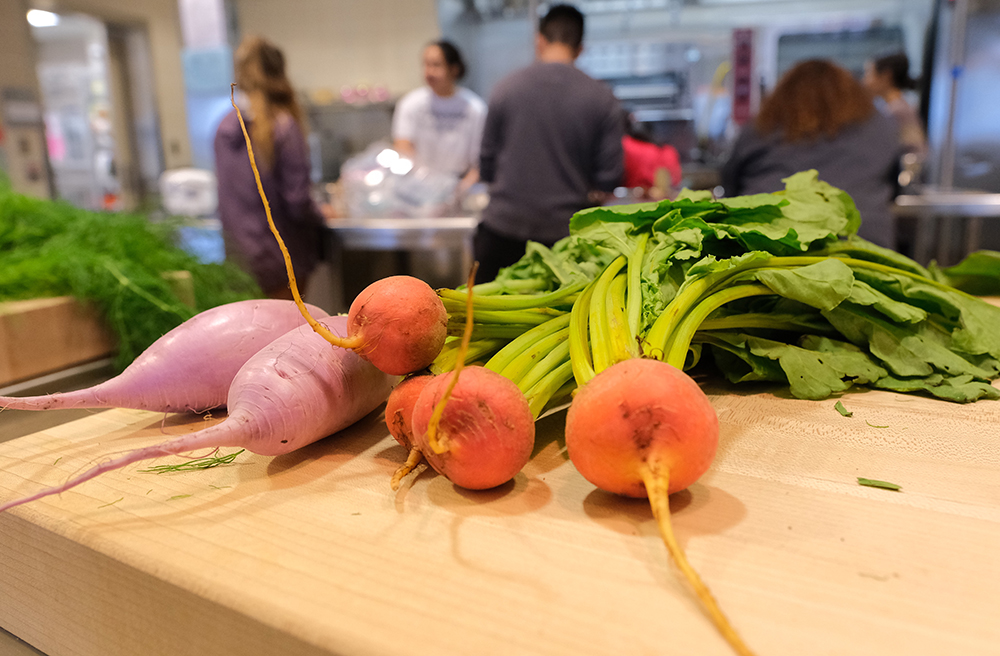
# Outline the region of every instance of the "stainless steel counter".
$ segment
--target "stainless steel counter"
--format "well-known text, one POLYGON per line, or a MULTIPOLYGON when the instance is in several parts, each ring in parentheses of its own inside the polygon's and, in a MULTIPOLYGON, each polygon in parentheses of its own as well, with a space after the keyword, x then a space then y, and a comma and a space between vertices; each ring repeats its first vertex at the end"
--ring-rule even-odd
POLYGON ((471 245, 471 238, 478 221, 476 217, 442 217, 438 218, 381 218, 359 219, 335 219, 327 222, 328 231, 341 248, 356 250, 436 250, 444 248, 464 248, 471 245))
POLYGON ((897 196, 893 206, 893 212, 897 217, 912 218, 917 220, 917 231, 914 249, 914 259, 925 264, 933 257, 943 264, 948 264, 960 226, 964 228, 963 252, 968 253, 978 249, 982 228, 982 219, 1000 219, 1000 194, 957 190, 928 190, 918 194, 897 196))
POLYGON ((899 216, 907 216, 916 217, 950 215, 966 217, 1000 217, 1000 194, 957 191, 940 191, 911 195, 901 195, 895 199, 894 212, 899 216))
MULTIPOLYGON (((397 265, 396 273, 407 273, 421 277, 420 272, 412 270, 413 265, 426 264, 428 259, 442 261, 454 271, 467 272, 472 266, 472 238, 478 221, 477 217, 400 218, 360 218, 332 219, 327 222, 327 253, 331 264, 335 301, 345 311, 353 295, 346 290, 345 284, 356 272, 344 266, 345 252, 363 251, 404 252, 410 255, 407 265, 397 265)), ((464 275, 448 284, 457 284, 464 279, 464 275)), ((428 280, 433 286, 435 281, 428 280)))

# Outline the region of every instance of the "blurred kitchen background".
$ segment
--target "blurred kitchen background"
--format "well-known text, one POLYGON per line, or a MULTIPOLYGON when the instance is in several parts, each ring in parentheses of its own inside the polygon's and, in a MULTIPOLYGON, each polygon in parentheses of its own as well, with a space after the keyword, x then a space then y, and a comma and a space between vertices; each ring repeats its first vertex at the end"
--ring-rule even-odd
MULTIPOLYGON (((0 6, 0 166, 18 190, 38 196, 60 198, 87 208, 191 215, 190 245, 208 260, 223 257, 212 215, 212 141, 217 124, 228 111, 233 49, 243 34, 263 34, 285 50, 290 74, 307 110, 317 198, 330 202, 344 219, 373 217, 351 201, 341 178, 345 164, 388 141, 394 101, 423 82, 419 56, 425 43, 443 36, 456 42, 468 61, 469 75, 462 83, 486 99, 497 79, 532 60, 534 26, 548 5, 532 0, 284 0, 131 0, 5 0, 0 6)), ((910 254, 923 261, 955 262, 971 248, 1000 248, 1000 63, 1000 0, 582 0, 576 4, 588 17, 585 50, 577 66, 608 85, 656 141, 677 147, 684 167, 683 187, 715 189, 719 168, 740 125, 752 117, 761 98, 788 67, 805 58, 829 57, 860 76, 865 59, 904 50, 920 83, 912 98, 926 124, 931 152, 920 170, 900 182, 906 198, 897 202, 900 220, 919 224, 924 238, 910 254)), ((344 230, 342 246, 364 248, 365 239, 344 230)), ((451 209, 458 215, 473 219, 480 201, 451 209)), ((368 246, 385 250, 399 264, 397 243, 368 246)))

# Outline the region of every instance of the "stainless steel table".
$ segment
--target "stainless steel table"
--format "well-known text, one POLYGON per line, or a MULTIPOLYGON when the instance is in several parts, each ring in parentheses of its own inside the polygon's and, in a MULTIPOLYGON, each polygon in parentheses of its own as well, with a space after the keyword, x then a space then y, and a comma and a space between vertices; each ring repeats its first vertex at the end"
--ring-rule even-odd
POLYGON ((1000 194, 957 190, 928 190, 918 194, 897 196, 893 206, 893 213, 898 216, 917 219, 917 233, 914 248, 914 259, 925 264, 934 256, 941 264, 948 264, 958 220, 965 220, 964 253, 978 250, 983 218, 1000 218, 1000 194))
POLYGON ((477 217, 460 217, 406 218, 360 218, 332 219, 327 222, 328 250, 329 258, 332 264, 335 294, 340 296, 335 300, 339 306, 346 308, 343 282, 350 273, 343 269, 343 252, 348 251, 378 251, 439 252, 448 250, 461 252, 461 271, 468 271, 472 264, 472 237, 478 222, 477 217))

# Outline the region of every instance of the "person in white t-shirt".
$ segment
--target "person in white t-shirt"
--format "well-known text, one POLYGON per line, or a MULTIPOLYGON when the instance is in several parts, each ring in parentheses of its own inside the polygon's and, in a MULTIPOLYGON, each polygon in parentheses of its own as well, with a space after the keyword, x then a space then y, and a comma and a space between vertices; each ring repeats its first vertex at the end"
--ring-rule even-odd
POLYGON ((479 152, 487 108, 485 102, 473 92, 457 84, 465 75, 465 64, 457 48, 448 41, 441 40, 429 44, 423 52, 424 77, 427 85, 411 91, 398 101, 393 117, 392 134, 395 149, 401 154, 433 169, 448 172, 462 179, 460 189, 468 188, 478 180, 479 152))

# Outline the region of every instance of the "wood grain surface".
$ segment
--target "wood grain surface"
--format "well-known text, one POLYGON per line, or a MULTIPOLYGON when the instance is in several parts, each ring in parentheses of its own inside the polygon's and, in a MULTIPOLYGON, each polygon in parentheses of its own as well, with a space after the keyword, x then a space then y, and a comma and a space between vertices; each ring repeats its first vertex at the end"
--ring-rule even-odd
MULTIPOLYGON (((142 473, 142 464, 103 476, 71 491, 0 514, 0 625, 50 655, 281 654, 375 656, 409 654, 723 655, 731 653, 701 612, 665 554, 647 504, 599 492, 577 473, 565 456, 561 413, 540 420, 536 453, 516 480, 491 492, 464 492, 429 470, 409 480, 394 494, 387 482, 405 456, 375 413, 351 429, 288 456, 269 458, 243 453, 228 467, 165 475, 142 473)), ((672 497, 672 512, 679 541, 739 631, 760 656, 997 654, 1000 646, 1000 402, 963 405, 883 392, 854 391, 838 398, 854 416, 845 418, 833 408, 836 399, 814 402, 791 399, 771 387, 734 388, 715 384, 708 389, 721 421, 721 446, 713 467, 695 486, 672 497), (900 492, 859 486, 858 476, 898 483, 900 492)), ((19 496, 58 482, 107 456, 219 421, 115 409, 0 445, 0 498, 19 496)))
POLYGON ((68 296, 0 302, 0 386, 37 376, 110 355, 115 349, 114 339, 95 309, 68 296))

